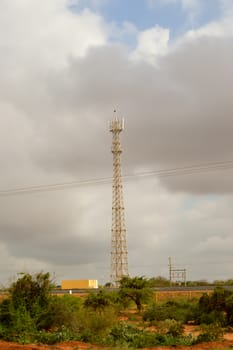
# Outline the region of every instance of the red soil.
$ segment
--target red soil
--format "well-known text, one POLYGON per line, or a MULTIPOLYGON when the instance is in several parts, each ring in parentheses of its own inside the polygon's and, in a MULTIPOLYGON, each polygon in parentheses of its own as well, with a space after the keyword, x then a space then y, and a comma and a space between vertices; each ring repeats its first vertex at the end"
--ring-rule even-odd
MULTIPOLYGON (((75 341, 70 342, 66 342, 54 345, 21 345, 13 343, 7 342, 0 342, 0 350, 98 350, 103 349, 107 350, 109 347, 103 347, 75 341)), ((224 341, 220 342, 203 343, 188 347, 184 346, 169 347, 161 346, 154 347, 150 348, 145 348, 141 350, 175 350, 173 349, 180 350, 221 350, 226 349, 233 348, 233 334, 225 334, 224 341)))

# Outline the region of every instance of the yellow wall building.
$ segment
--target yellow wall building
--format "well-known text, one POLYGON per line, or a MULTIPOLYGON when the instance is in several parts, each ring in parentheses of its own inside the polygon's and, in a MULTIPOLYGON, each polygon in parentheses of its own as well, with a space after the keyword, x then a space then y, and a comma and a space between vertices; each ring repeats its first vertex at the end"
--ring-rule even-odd
POLYGON ((70 289, 68 290, 77 289, 83 289, 94 288, 98 288, 98 280, 63 280, 61 283, 61 288, 64 289, 70 289))

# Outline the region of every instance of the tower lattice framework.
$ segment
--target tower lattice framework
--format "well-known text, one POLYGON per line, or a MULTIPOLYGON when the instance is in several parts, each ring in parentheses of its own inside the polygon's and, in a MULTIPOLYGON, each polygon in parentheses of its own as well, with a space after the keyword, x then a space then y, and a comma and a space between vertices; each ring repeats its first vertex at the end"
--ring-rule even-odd
POLYGON ((128 276, 128 255, 126 233, 125 217, 124 208, 123 192, 122 177, 122 170, 121 159, 122 149, 120 141, 120 134, 124 127, 124 121, 116 118, 110 122, 110 132, 112 132, 112 143, 113 165, 113 174, 112 197, 112 227, 111 250, 111 265, 110 280, 112 284, 118 286, 120 279, 124 276, 128 276))

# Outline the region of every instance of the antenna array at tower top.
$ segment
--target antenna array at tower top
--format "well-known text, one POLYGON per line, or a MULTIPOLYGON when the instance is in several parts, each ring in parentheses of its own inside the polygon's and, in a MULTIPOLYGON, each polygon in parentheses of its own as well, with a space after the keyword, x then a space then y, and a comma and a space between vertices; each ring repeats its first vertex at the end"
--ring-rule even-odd
POLYGON ((110 130, 111 132, 118 131, 120 132, 121 131, 124 129, 124 119, 118 119, 117 117, 113 119, 110 123, 110 130))

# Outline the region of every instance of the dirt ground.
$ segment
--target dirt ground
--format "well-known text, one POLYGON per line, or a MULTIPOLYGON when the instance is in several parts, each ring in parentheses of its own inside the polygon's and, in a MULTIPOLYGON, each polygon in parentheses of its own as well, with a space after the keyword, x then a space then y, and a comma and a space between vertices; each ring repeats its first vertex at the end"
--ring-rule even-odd
MULTIPOLYGON (((107 350, 109 347, 98 347, 90 344, 78 342, 67 342, 59 344, 47 346, 39 345, 20 345, 13 343, 4 342, 0 342, 0 349, 3 350, 98 350, 103 349, 107 350)), ((222 350, 226 349, 233 348, 233 340, 225 340, 222 342, 216 342, 199 344, 197 345, 188 347, 182 346, 171 347, 159 346, 151 348, 145 348, 141 350, 175 350, 173 349, 180 350, 222 350)))

